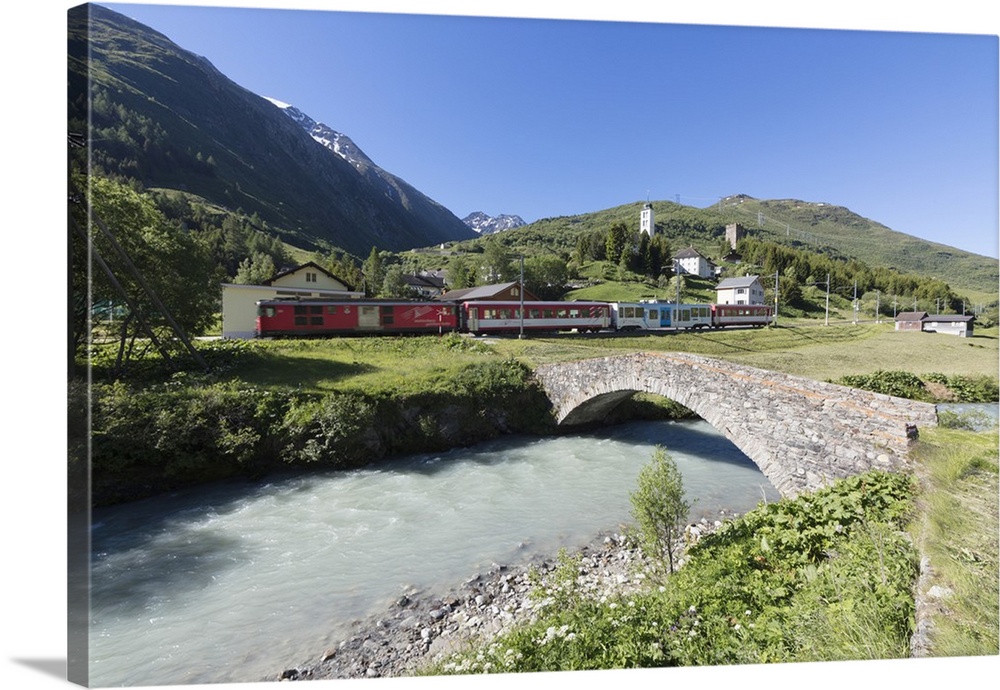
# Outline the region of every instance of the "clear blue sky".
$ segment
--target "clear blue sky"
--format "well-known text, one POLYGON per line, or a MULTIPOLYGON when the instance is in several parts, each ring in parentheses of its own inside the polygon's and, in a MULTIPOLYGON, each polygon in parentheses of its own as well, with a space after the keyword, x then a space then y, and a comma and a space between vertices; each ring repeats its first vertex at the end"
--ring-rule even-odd
POLYGON ((293 104, 312 117, 351 137, 372 159, 462 217, 473 211, 518 214, 529 222, 545 217, 583 213, 648 198, 705 207, 723 196, 744 193, 759 198, 792 198, 838 204, 902 232, 996 257, 998 218, 998 37, 887 31, 717 26, 644 22, 344 12, 344 3, 319 3, 332 9, 283 9, 274 1, 264 8, 106 3, 206 58, 231 79, 253 92, 293 104))

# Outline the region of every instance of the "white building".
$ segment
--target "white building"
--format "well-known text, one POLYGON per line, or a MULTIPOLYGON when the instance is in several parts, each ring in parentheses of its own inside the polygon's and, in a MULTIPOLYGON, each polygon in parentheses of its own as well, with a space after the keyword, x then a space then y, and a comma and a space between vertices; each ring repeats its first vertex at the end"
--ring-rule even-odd
POLYGON ((645 233, 652 238, 655 234, 655 224, 654 213, 652 205, 647 202, 644 206, 641 212, 640 225, 640 232, 645 233))
POLYGON ((743 276, 745 277, 728 278, 721 281, 716 287, 717 295, 716 304, 749 305, 763 305, 765 301, 764 289, 758 276, 743 276))
POLYGON ((675 254, 673 258, 675 260, 678 273, 697 275, 703 278, 708 278, 713 276, 715 271, 715 267, 713 262, 692 247, 690 247, 675 254))
POLYGON ((930 315, 925 312, 905 312, 897 315, 895 323, 895 330, 917 330, 925 332, 943 333, 965 337, 971 337, 974 332, 974 316, 968 315, 930 315))
POLYGON ((237 338, 248 339, 256 336, 257 301, 278 298, 357 298, 365 296, 363 292, 356 292, 341 280, 313 262, 281 272, 259 285, 222 284, 222 337, 227 338, 237 338))

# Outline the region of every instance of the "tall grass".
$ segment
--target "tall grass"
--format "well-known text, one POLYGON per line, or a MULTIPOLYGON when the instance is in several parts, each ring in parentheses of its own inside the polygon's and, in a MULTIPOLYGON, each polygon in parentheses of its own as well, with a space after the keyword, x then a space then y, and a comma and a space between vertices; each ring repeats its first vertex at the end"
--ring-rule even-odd
POLYGON ((931 607, 931 625, 930 654, 934 656, 963 656, 996 655, 1000 649, 1000 545, 998 541, 998 441, 996 429, 980 432, 937 428, 923 433, 918 448, 922 489, 919 502, 922 517, 916 537, 930 562, 931 572, 923 593, 931 607))

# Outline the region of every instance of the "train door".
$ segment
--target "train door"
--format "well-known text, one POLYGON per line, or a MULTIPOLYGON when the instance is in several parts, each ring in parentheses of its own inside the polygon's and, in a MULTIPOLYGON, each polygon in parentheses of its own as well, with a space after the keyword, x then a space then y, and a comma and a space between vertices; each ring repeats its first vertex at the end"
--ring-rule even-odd
POLYGON ((659 327, 670 327, 672 324, 673 309, 672 306, 664 306, 660 311, 660 316, 659 327))
POLYGON ((360 305, 358 308, 358 329, 368 329, 377 330, 380 326, 380 320, 379 307, 372 305, 360 305))
POLYGON ((469 332, 475 333, 479 329, 478 307, 471 305, 465 305, 466 319, 465 329, 469 332))

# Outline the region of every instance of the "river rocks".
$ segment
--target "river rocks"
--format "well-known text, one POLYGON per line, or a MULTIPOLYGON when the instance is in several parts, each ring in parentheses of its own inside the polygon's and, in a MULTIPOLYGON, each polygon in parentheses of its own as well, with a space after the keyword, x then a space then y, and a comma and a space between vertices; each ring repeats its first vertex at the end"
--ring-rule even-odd
MULTIPOLYGON (((486 572, 474 574, 454 590, 439 595, 409 589, 391 604, 388 611, 369 620, 355 622, 356 634, 320 656, 319 660, 265 680, 290 680, 404 676, 412 674, 423 665, 460 649, 471 642, 487 640, 506 631, 519 622, 532 620, 545 604, 544 587, 560 566, 558 559, 548 558, 517 566, 494 563, 486 572), (542 590, 530 595, 537 584, 542 590)), ((594 598, 638 590, 645 587, 649 563, 634 541, 619 533, 600 535, 592 544, 579 550, 577 587, 594 598)), ((687 528, 688 544, 704 537, 722 522, 704 518, 687 528)))
MULTIPOLYGON (((554 558, 518 566, 494 563, 488 571, 472 576, 455 590, 436 596, 411 590, 397 598, 385 613, 368 621, 358 621, 355 626, 356 634, 323 653, 318 661, 283 671, 275 679, 290 681, 311 679, 407 676, 432 659, 458 650, 473 640, 490 638, 508 629, 518 621, 532 619, 539 605, 529 595, 534 583, 530 573, 532 566, 543 580, 559 566, 554 558)), ((641 586, 643 558, 635 545, 621 535, 613 534, 580 551, 579 585, 596 596, 641 586)))

